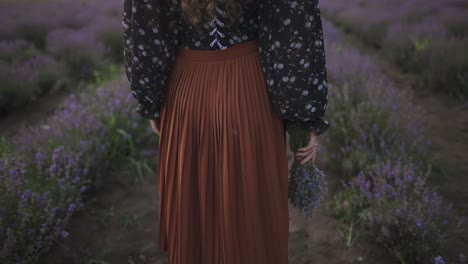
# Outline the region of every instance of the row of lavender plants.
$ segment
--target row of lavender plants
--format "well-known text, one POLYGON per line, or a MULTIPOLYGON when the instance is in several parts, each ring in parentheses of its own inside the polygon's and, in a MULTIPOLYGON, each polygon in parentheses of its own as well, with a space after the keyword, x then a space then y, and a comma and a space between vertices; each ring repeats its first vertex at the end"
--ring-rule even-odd
POLYGON ((120 62, 122 58, 121 23, 122 2, 117 0, 105 1, 96 1, 84 0, 80 1, 68 0, 55 1, 49 0, 43 1, 17 0, 15 1, 1 1, 0 6, 0 68, 0 115, 4 115, 43 95, 55 90, 76 88, 78 83, 92 81, 94 71, 104 70, 107 64, 120 62))
POLYGON ((468 53, 466 48, 468 44, 468 4, 462 0, 447 0, 443 1, 433 0, 387 0, 383 1, 367 0, 362 0, 358 2, 342 0, 329 0, 321 2, 323 12, 326 17, 338 25, 355 34, 371 45, 381 50, 390 60, 394 62, 406 72, 414 73, 424 88, 432 88, 441 93, 450 95, 454 98, 467 102, 468 94, 468 53))
POLYGON ((58 239, 68 236, 67 224, 71 217, 86 205, 86 194, 104 184, 107 169, 124 159, 133 159, 139 161, 138 167, 149 168, 145 159, 152 151, 146 151, 141 146, 156 139, 147 124, 143 123, 134 110, 134 100, 122 78, 116 80, 79 94, 72 94, 61 105, 54 115, 43 121, 39 125, 22 130, 14 138, 2 139, 0 146, 0 229, 0 263, 38 263, 39 257, 48 251, 53 243, 58 239))
MULTIPOLYGON (((446 247, 452 233, 459 232, 464 220, 451 210, 451 204, 447 202, 427 184, 428 178, 436 167, 433 162, 430 142, 424 137, 425 127, 423 121, 424 111, 413 106, 411 93, 397 88, 382 72, 375 59, 362 55, 357 48, 348 47, 336 30, 329 23, 325 23, 324 27, 328 67, 330 78, 330 95, 329 112, 332 126, 329 133, 324 134, 324 139, 331 154, 330 167, 335 168, 343 175, 342 187, 326 205, 331 213, 350 225, 359 223, 401 263, 443 263, 448 260, 452 263, 457 263, 457 258, 463 260, 465 255, 453 256, 446 247)), ((460 254, 463 249, 457 249, 460 254)))

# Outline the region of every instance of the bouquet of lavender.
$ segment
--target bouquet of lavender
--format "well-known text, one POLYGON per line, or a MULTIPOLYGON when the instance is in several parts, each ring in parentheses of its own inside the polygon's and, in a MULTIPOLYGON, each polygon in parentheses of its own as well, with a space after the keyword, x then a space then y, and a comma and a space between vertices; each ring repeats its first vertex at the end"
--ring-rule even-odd
MULTIPOLYGON (((295 157, 290 172, 290 177, 288 181, 288 189, 289 198, 294 207, 299 208, 307 217, 311 217, 313 212, 318 206, 323 199, 324 193, 328 190, 324 172, 318 169, 313 162, 308 162, 302 166, 295 157)), ((310 132, 308 132, 299 128, 288 128, 287 130, 290 137, 290 143, 291 151, 295 152, 300 148, 306 145, 308 142, 310 132)))

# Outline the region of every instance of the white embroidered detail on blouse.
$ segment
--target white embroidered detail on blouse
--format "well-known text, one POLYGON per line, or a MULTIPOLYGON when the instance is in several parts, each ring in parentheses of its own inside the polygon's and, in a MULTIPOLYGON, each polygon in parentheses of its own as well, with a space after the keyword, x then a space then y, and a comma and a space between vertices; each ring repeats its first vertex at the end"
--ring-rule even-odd
MULTIPOLYGON (((223 45, 220 43, 218 36, 222 38, 226 37, 225 36, 220 30, 219 32, 218 26, 223 27, 224 27, 224 23, 217 18, 219 17, 215 17, 212 21, 209 22, 209 25, 215 28, 208 34, 211 36, 216 33, 214 40, 210 43, 210 46, 212 46, 216 43, 221 50, 225 49, 228 47, 223 45)), ((220 15, 224 16, 225 14, 225 12, 219 8, 217 5, 216 10, 220 15)), ((219 2, 223 3, 226 0, 219 0, 219 2)))

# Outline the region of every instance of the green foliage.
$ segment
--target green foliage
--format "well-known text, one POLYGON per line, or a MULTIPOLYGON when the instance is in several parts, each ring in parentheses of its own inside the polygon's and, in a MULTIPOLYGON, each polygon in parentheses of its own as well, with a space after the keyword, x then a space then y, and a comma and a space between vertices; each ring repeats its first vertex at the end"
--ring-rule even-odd
POLYGON ((308 142, 310 134, 310 133, 306 131, 299 128, 287 128, 287 131, 290 137, 289 140, 291 151, 296 152, 299 148, 304 147, 305 147, 308 142))
POLYGON ((361 231, 356 230, 356 227, 358 227, 362 219, 358 218, 357 219, 348 224, 342 223, 340 224, 336 227, 341 236, 345 241, 345 245, 349 248, 353 246, 356 240, 360 237, 361 233, 361 231))
POLYGON ((146 159, 136 159, 132 157, 128 157, 128 159, 132 165, 133 171, 136 171, 134 182, 136 184, 141 184, 145 182, 146 175, 152 175, 156 172, 151 168, 146 159))
POLYGON ((336 217, 339 218, 348 224, 353 223, 357 219, 361 218, 361 214, 364 209, 368 207, 368 204, 363 194, 359 191, 355 189, 342 189, 335 194, 331 200, 326 203, 327 212, 336 217))
POLYGON ((0 139, 0 158, 4 158, 9 154, 12 152, 12 147, 11 145, 4 136, 1 136, 0 139))

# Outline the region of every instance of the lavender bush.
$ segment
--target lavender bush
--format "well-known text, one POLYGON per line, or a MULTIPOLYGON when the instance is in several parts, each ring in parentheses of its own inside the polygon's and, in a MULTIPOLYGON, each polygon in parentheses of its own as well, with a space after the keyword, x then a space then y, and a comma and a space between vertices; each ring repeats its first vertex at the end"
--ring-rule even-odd
POLYGON ((3 26, 0 30, 0 76, 2 80, 0 92, 0 115, 3 115, 49 92, 59 89, 76 87, 78 83, 93 81, 94 72, 104 70, 108 63, 120 63, 122 59, 122 47, 120 22, 122 3, 118 1, 105 1, 97 2, 88 0, 80 1, 65 0, 61 1, 40 1, 20 0, 0 3, 0 22, 3 26))
POLYGON ((325 16, 347 30, 358 35, 366 42, 382 50, 385 55, 406 71, 415 74, 421 81, 422 86, 434 89, 465 101, 468 95, 468 53, 465 48, 468 43, 468 21, 466 17, 468 13, 468 7, 459 0, 437 1, 412 0, 403 2, 397 0, 377 1, 365 0, 358 3, 342 0, 331 0, 322 2, 323 12, 325 16))
MULTIPOLYGON (((327 190, 326 176, 324 172, 317 168, 314 163, 308 162, 302 166, 297 159, 294 159, 290 171, 290 176, 288 180, 288 191, 290 202, 303 213, 308 217, 311 217, 313 212, 320 204, 324 197, 324 194, 327 190)), ((309 132, 296 128, 288 128, 287 131, 290 137, 290 143, 291 151, 295 152, 300 148, 305 146, 308 142, 309 132)))
POLYGON ((427 165, 432 159, 427 152, 430 142, 425 136, 423 118, 426 112, 413 106, 411 93, 404 90, 399 90, 391 80, 384 76, 378 64, 368 56, 363 56, 357 49, 343 46, 334 37, 333 29, 326 24, 325 32, 329 49, 327 56, 330 63, 327 67, 331 77, 330 87, 330 102, 328 107, 333 119, 332 126, 324 137, 327 148, 331 153, 329 161, 334 168, 341 168, 341 173, 347 177, 354 177, 358 171, 380 160, 402 157, 406 160, 427 165))
POLYGON ((451 204, 446 204, 439 194, 429 189, 426 185, 426 181, 430 174, 430 166, 425 172, 413 164, 404 163, 400 160, 394 161, 389 160, 382 162, 378 162, 370 169, 359 172, 357 177, 349 184, 347 191, 357 190, 363 195, 365 206, 358 215, 364 219, 367 226, 376 237, 377 241, 381 243, 400 260, 404 260, 404 263, 428 263, 441 253, 441 249, 446 242, 449 224, 454 225, 455 221, 451 221, 451 204))
POLYGON ((2 207, 0 218, 0 239, 1 243, 0 260, 4 263, 34 263, 39 255, 46 252, 55 240, 60 237, 65 237, 69 234, 64 227, 73 213, 83 207, 82 194, 86 189, 87 168, 83 167, 80 160, 82 153, 74 153, 67 150, 62 146, 55 149, 47 156, 40 152, 36 153, 34 160, 29 162, 17 157, 4 158, 0 159, 0 184, 2 207))
POLYGON ((12 109, 20 107, 26 103, 39 97, 51 89, 58 89, 62 84, 60 80, 63 75, 63 69, 62 64, 49 55, 39 54, 35 56, 31 56, 23 61, 13 60, 15 61, 0 61, 0 78, 2 81, 0 92, 0 114, 8 112, 12 109))
POLYGON ((143 123, 134 110, 134 101, 123 79, 123 73, 119 72, 122 77, 114 81, 81 94, 73 94, 63 103, 56 113, 36 126, 23 129, 13 138, 7 140, 3 139, 0 145, 0 198, 3 202, 0 206, 0 263, 36 263, 41 255, 47 252, 53 243, 58 239, 69 235, 66 229, 69 219, 86 204, 86 192, 99 187, 110 166, 117 161, 128 156, 141 161, 149 150, 141 151, 135 147, 148 138, 154 139, 151 129, 143 123))
POLYGON ((330 78, 330 103, 328 107, 332 126, 323 138, 331 154, 328 165, 344 176, 342 182, 344 187, 335 193, 333 198, 327 205, 331 213, 348 223, 359 222, 364 227, 402 263, 434 263, 435 259, 440 260, 447 254, 447 249, 443 247, 448 238, 448 230, 453 231, 457 228, 454 219, 448 217, 455 212, 449 212, 450 205, 446 205, 438 194, 426 186, 429 173, 421 168, 429 168, 433 171, 438 169, 430 152, 431 142, 424 137, 426 129, 424 121, 425 112, 421 109, 414 107, 412 94, 397 87, 390 79, 386 78, 378 63, 371 57, 360 54, 358 50, 345 46, 337 31, 324 22, 325 41, 327 45, 328 70, 330 78))
POLYGON ((67 65, 67 76, 71 76, 75 81, 82 80, 89 80, 93 75, 93 70, 102 70, 108 61, 102 60, 110 54, 108 48, 102 43, 97 40, 97 36, 89 35, 87 30, 63 29, 58 29, 48 33, 46 41, 49 53, 53 56, 67 65))

